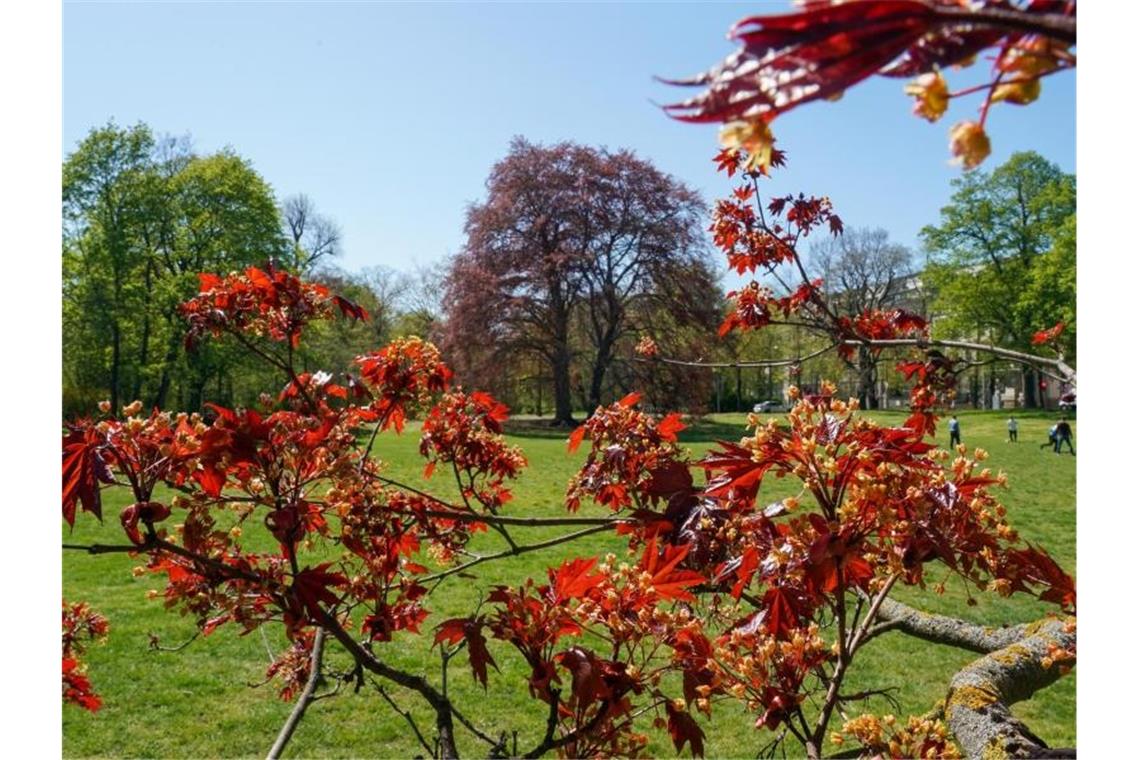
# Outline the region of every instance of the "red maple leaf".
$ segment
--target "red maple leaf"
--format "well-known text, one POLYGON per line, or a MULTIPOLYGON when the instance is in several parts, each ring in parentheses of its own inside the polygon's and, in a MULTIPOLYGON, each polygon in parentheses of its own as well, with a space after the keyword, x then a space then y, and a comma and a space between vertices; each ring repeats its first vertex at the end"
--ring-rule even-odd
POLYGON ((681 420, 681 414, 674 412, 669 414, 658 423, 656 428, 658 433, 666 440, 673 442, 677 441, 677 433, 683 430, 687 427, 681 420))
POLYGON ((101 520, 101 505, 100 482, 109 483, 114 481, 99 452, 105 441, 93 427, 77 427, 63 438, 62 483, 62 509, 64 519, 73 527, 77 503, 81 504, 83 510, 92 513, 101 520))
POLYGON ((619 405, 627 408, 631 408, 639 402, 641 398, 641 393, 636 391, 628 394, 618 402, 619 405))
POLYGON ((548 570, 554 601, 559 602, 574 598, 582 598, 587 592, 601 584, 606 578, 605 574, 591 572, 597 562, 597 558, 576 558, 565 562, 556 570, 548 570))
POLYGON ((1033 345, 1039 345, 1051 343, 1057 340, 1064 330, 1065 326, 1065 322, 1059 322, 1051 328, 1041 330, 1036 332, 1033 336, 1031 341, 1033 345))
POLYGON ((648 584, 659 598, 694 601, 695 597, 685 589, 705 582, 705 577, 696 571, 684 569, 679 570, 675 569, 689 552, 689 545, 678 546, 666 544, 659 554, 655 537, 647 545, 639 565, 642 570, 652 576, 648 584))
POLYGON ((755 497, 765 472, 776 463, 772 460, 754 462, 752 450, 731 442, 717 441, 720 451, 712 451, 698 463, 710 475, 715 472, 721 473, 709 479, 705 491, 711 497, 716 498, 728 496, 734 490, 739 491, 744 498, 751 499, 755 497))
POLYGON ((586 426, 583 424, 574 430, 569 437, 568 441, 567 450, 572 453, 578 449, 582 441, 586 431, 586 426))
POLYGON ((679 753, 686 742, 690 744, 691 752, 694 757, 704 757, 704 733, 694 718, 685 710, 679 710, 673 705, 672 700, 665 700, 665 704, 667 716, 667 727, 676 751, 679 753))
POLYGON ((334 303, 340 310, 345 317, 365 321, 369 319, 369 314, 363 307, 348 300, 338 295, 333 297, 334 303))
POLYGON ((801 623, 798 600, 794 593, 784 587, 772 586, 765 594, 762 600, 764 604, 764 621, 770 634, 778 638, 785 638, 794 629, 799 627, 801 623))
POLYGON ((462 641, 466 641, 470 664, 472 668, 473 675, 486 689, 488 680, 487 664, 492 665, 498 672, 499 668, 488 651, 486 639, 482 632, 484 625, 483 617, 477 618, 455 618, 445 621, 438 626, 435 638, 435 644, 443 642, 454 645, 462 641))
POLYGON ((330 588, 345 585, 348 579, 342 574, 326 572, 331 563, 324 563, 314 568, 305 568, 295 576, 293 584, 293 592, 298 600, 313 617, 319 617, 323 611, 319 604, 335 605, 341 600, 330 588))

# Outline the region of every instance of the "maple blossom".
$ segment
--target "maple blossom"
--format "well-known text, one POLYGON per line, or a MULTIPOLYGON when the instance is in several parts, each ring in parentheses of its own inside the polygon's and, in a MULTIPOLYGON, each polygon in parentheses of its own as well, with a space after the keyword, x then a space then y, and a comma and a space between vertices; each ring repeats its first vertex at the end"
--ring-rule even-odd
POLYGON ((238 332, 253 336, 265 336, 275 341, 286 341, 295 349, 299 344, 302 330, 311 320, 329 317, 334 307, 354 319, 366 320, 369 316, 364 309, 329 291, 322 285, 304 282, 294 275, 270 265, 264 270, 252 266, 241 273, 232 273, 223 277, 209 273, 199 274, 200 294, 184 304, 180 310, 190 326, 187 336, 188 346, 205 334, 217 336, 224 332, 238 332))
POLYGON ((99 710, 103 700, 94 692, 90 681, 86 674, 86 668, 80 659, 90 643, 105 640, 109 627, 106 618, 90 609, 86 603, 69 603, 64 599, 62 621, 62 676, 63 702, 77 705, 92 712, 99 710))
POLYGON ((916 77, 904 90, 915 99, 914 114, 929 121, 938 121, 953 98, 984 92, 979 120, 959 122, 951 131, 951 151, 964 168, 973 168, 988 156, 991 148, 984 127, 991 104, 1027 105, 1037 99, 1044 76, 1075 67, 1076 0, 989 0, 967 4, 951 0, 847 0, 843 2, 808 2, 794 12, 748 17, 735 23, 728 34, 742 46, 715 68, 690 79, 666 80, 675 85, 706 87, 699 95, 664 107, 669 116, 683 121, 723 123, 720 139, 725 149, 744 151, 743 166, 764 171, 774 163, 772 122, 781 114, 816 100, 838 101, 847 89, 872 76, 916 77), (951 67, 966 68, 987 51, 992 51, 990 81, 951 93, 941 72, 951 67))

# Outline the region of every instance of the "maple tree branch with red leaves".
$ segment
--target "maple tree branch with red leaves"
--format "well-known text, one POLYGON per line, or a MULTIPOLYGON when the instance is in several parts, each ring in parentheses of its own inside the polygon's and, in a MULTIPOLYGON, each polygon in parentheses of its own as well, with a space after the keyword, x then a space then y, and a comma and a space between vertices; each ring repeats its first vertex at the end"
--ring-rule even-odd
MULTIPOLYGON (((407 337, 359 358, 340 384, 325 372, 299 376, 259 410, 212 407, 213 419, 126 407, 121 415, 73 422, 63 440, 63 516, 71 524, 80 509, 101 518, 101 490, 125 482, 137 500, 119 514, 128 544, 63 545, 90 554, 131 553, 148 557, 146 571, 166 576, 165 604, 191 614, 204 634, 228 624, 247 632, 267 624, 282 624, 290 644, 266 671, 286 699, 298 699, 283 737, 312 702, 327 633, 349 653, 358 671, 414 691, 436 715, 432 741, 408 721, 419 743, 437 757, 457 757, 456 720, 498 753, 506 748, 463 718, 448 694, 448 663, 461 652, 485 689, 496 663, 487 640, 506 643, 531 669, 524 688, 550 708, 543 739, 526 755, 636 755, 649 741, 638 720, 649 714, 677 748, 704 754, 704 731, 694 716, 727 701, 741 701, 755 713, 757 727, 793 736, 817 757, 834 712, 843 710, 842 684, 895 582, 921 585, 926 563, 938 562, 975 584, 988 582, 1001 593, 1032 593, 1067 610, 1075 606, 1074 583, 1043 551, 1019 544, 989 488, 1002 480, 978 465, 984 454, 952 461, 923 440, 935 415, 928 391, 946 368, 930 361, 908 368, 916 380, 915 413, 903 427, 883 428, 832 396, 832 388, 797 399, 785 425, 754 422, 749 434, 694 463, 677 441, 685 425, 677 413, 658 418, 641 411, 637 392, 597 411, 568 437, 571 451, 589 442, 589 452, 566 492, 566 511, 599 508, 605 516, 521 517, 500 514, 512 501, 511 483, 528 463, 502 435, 508 409, 489 395, 451 387, 452 376, 433 345, 407 337), (611 531, 629 540, 629 557, 573 558, 516 587, 494 587, 469 615, 436 623, 433 643, 441 647, 440 685, 387 664, 381 653, 397 632, 420 633, 434 589, 478 566, 611 531), (381 474, 369 451, 376 434, 402 430, 409 415, 420 414, 425 481, 442 463, 459 495, 454 501, 381 474), (799 480, 802 496, 762 507, 756 501, 768 473, 799 480), (476 556, 467 547, 473 533, 498 528, 509 548, 476 556), (579 527, 534 543, 515 543, 507 527, 579 527), (240 535, 261 525, 278 542, 276 551, 245 550, 240 535), (176 490, 169 504, 151 500, 159 482, 176 490), (172 534, 163 526, 176 510, 182 519, 172 534)), ((203 276, 203 293, 185 309, 199 335, 241 332, 295 344, 308 318, 359 317, 355 308, 284 273, 252 271, 226 278, 203 276)), ((837 340, 881 340, 884 328, 915 326, 909 317, 845 319, 828 308, 816 284, 806 283, 779 307, 837 325, 837 340)), ((769 209, 803 230, 841 227, 828 202, 789 195, 769 209)), ((922 724, 899 739, 951 749, 941 724, 922 724)), ((795 248, 752 238, 769 255, 786 260, 795 248)))
POLYGON ((752 16, 733 24, 728 35, 742 46, 720 64, 694 78, 664 81, 672 85, 705 87, 699 94, 663 108, 670 117, 692 123, 722 123, 721 144, 750 152, 748 168, 762 170, 778 163, 771 125, 780 115, 817 100, 835 100, 871 76, 916 77, 905 91, 916 98, 914 114, 933 123, 945 113, 950 99, 964 93, 950 94, 942 70, 969 67, 984 51, 993 50, 993 77, 986 89, 980 120, 958 122, 950 131, 950 149, 963 169, 975 168, 991 153, 990 140, 985 131, 985 116, 991 104, 1003 102, 1025 106, 1040 97, 1040 80, 1053 72, 1075 68, 1076 0, 1049 0, 1018 5, 1004 0, 981 0, 967 4, 946 0, 851 0, 841 3, 809 3, 790 13, 752 16))

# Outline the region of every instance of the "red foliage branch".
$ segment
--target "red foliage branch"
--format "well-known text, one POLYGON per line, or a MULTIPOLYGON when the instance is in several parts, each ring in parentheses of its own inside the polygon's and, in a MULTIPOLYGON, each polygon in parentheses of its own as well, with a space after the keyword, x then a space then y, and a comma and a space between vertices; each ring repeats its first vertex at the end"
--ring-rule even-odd
POLYGON ((817 100, 837 100, 849 88, 874 75, 917 78, 906 91, 916 97, 915 114, 934 122, 944 113, 951 98, 986 91, 979 122, 961 122, 951 130, 951 150, 967 169, 977 165, 991 152, 984 127, 990 104, 1001 102, 1024 106, 1037 98, 1042 77, 1075 66, 1076 0, 985 1, 967 6, 954 0, 850 0, 841 3, 807 2, 802 9, 789 13, 748 17, 734 24, 728 35, 742 47, 717 66, 699 76, 669 83, 707 88, 695 97, 664 107, 667 113, 681 121, 723 123, 722 140, 726 147, 748 149, 753 168, 769 166, 773 140, 769 125, 778 115, 817 100), (995 51, 991 82, 956 93, 950 92, 939 70, 952 66, 966 67, 987 49, 995 51))
MULTIPOLYGON (((526 460, 502 438, 508 409, 488 394, 450 388, 452 374, 432 344, 409 337, 355 360, 359 374, 338 385, 329 373, 296 373, 291 352, 266 358, 289 374, 291 384, 256 410, 210 406, 206 416, 141 411, 141 403, 71 424, 63 437, 63 516, 71 524, 78 508, 100 516, 99 489, 113 485, 130 488, 134 502, 119 515, 127 544, 85 548, 91 553, 122 551, 146 556, 146 570, 164 578, 163 604, 191 616, 206 636, 228 625, 246 633, 269 623, 282 625, 290 644, 268 669, 287 700, 312 679, 316 630, 330 632, 361 670, 415 691, 434 709, 441 756, 455 755, 454 705, 429 679, 388 666, 380 653, 402 633, 424 633, 433 589, 477 565, 613 529, 629 539, 630 557, 574 557, 549 570, 544 581, 493 589, 474 612, 431 626, 445 662, 464 649, 475 680, 489 689, 500 651, 514 651, 528 665, 528 692, 550 708, 546 732, 526 756, 555 751, 569 757, 644 753, 643 715, 668 733, 675 747, 702 753, 705 735, 695 716, 731 699, 750 710, 758 728, 784 730, 817 755, 846 672, 893 584, 924 584, 934 562, 967 583, 1000 593, 1031 593, 1068 611, 1075 607, 1074 582, 1041 549, 1021 543, 992 491, 1005 477, 981 467, 985 452, 939 452, 927 441, 939 390, 957 367, 930 352, 902 368, 916 381, 914 417, 901 427, 880 427, 824 387, 800 399, 784 423, 753 421, 746 436, 693 463, 677 440, 685 426, 676 413, 657 418, 638 409, 638 393, 600 409, 569 437, 571 451, 589 442, 584 463, 569 485, 564 506, 574 512, 590 501, 612 513, 587 529, 534 543, 516 543, 509 530, 556 522, 500 518, 526 460), (428 478, 449 467, 459 496, 454 503, 385 476, 369 450, 379 431, 400 431, 412 414, 424 415, 419 448, 428 478), (798 496, 767 505, 759 497, 772 476, 799 482, 798 496), (469 538, 490 526, 508 545, 498 554, 472 555, 469 538), (276 548, 254 552, 243 535, 259 528, 274 538, 276 548), (160 483, 180 494, 168 501, 154 499, 160 483)), ((731 326, 749 329, 792 318, 822 326, 838 345, 924 333, 922 321, 900 311, 838 316, 799 264, 795 245, 815 229, 842 230, 826 199, 787 195, 747 213, 743 190, 715 221, 720 245, 744 271, 772 272, 783 262, 798 268, 802 282, 783 296, 759 295, 731 326)), ((257 338, 295 345, 309 320, 334 316, 335 297, 286 274, 249 273, 203 280, 204 290, 185 310, 198 337, 228 334, 255 350, 257 338)), ((91 709, 99 705, 69 649, 65 616, 65 696, 91 709)))

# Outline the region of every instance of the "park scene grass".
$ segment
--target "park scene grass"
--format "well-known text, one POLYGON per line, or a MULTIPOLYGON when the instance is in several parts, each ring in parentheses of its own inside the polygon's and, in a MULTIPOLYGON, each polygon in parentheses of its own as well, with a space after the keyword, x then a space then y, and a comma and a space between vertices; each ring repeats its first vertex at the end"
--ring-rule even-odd
MULTIPOLYGON (((197 639, 195 621, 164 611, 161 598, 148 599, 148 591, 161 587, 158 578, 131 573, 144 559, 118 555, 92 557, 64 551, 64 598, 85 600, 112 620, 108 642, 89 651, 88 671, 105 701, 99 714, 68 708, 62 719, 65 757, 263 757, 292 707, 268 684, 257 689, 272 655, 285 645, 272 625, 241 637, 225 627, 197 639)), ((1009 475, 1009 489, 999 492, 1012 524, 1027 541, 1045 547, 1067 572, 1075 572, 1075 457, 1040 448, 1056 414, 1018 411, 1020 443, 1006 442, 1006 412, 960 412, 963 444, 990 451, 989 465, 1009 475)), ((358 694, 347 684, 335 696, 314 702, 285 753, 293 757, 410 757, 422 752, 404 721, 368 683, 358 694)), ((846 691, 889 689, 894 705, 878 697, 856 711, 922 715, 944 696, 951 676, 977 655, 888 632, 869 644, 852 670, 846 691)), ((492 640, 489 648, 499 667, 486 691, 473 679, 464 653, 450 664, 448 689, 458 711, 486 733, 517 732, 518 747, 530 746, 540 737, 546 705, 528 697, 525 684, 529 669, 511 648, 492 640)), ((605 534, 472 568, 468 577, 451 576, 430 598, 424 632, 450 617, 470 615, 482 593, 499 584, 519 585, 526 577, 545 578, 545 569, 569 557, 627 552, 624 539, 605 534)), ((519 516, 561 515, 566 483, 585 453, 567 454, 565 434, 521 419, 508 430, 508 442, 522 447, 530 464, 516 484, 507 513, 519 516)), ((1035 621, 1054 609, 1023 594, 1006 598, 963 586, 950 577, 941 596, 928 589, 898 588, 891 596, 922 610, 995 626, 1035 621)), ((1075 677, 1066 677, 1013 710, 1051 746, 1075 746, 1075 677)), ((772 738, 735 701, 714 707, 711 724, 699 717, 706 734, 706 755, 713 757, 751 757, 772 738)), ((415 423, 401 435, 383 434, 373 449, 392 477, 446 496, 448 483, 423 479, 415 423)), ((430 635, 402 636, 375 649, 382 660, 439 683, 439 654, 430 635)), ((693 422, 680 436, 696 460, 718 439, 735 440, 745 431, 745 414, 718 414, 693 422)), ((64 541, 78 543, 120 542, 117 512, 130 501, 126 492, 107 491, 102 524, 83 518, 72 532, 64 527, 64 541)), ((393 687, 388 695, 428 728, 432 723, 421 702, 393 687)), ((660 757, 676 755, 666 733, 650 732, 649 755, 660 757)), ((502 539, 492 533, 478 535, 469 548, 480 554, 502 550, 502 539)), ((558 534, 555 527, 516 533, 519 542, 532 543, 558 534)), ((782 481, 769 479, 760 490, 760 501, 783 498, 782 481)), ((459 750, 468 754, 486 751, 460 729, 459 750)), ((336 650, 325 660, 332 671, 349 669, 348 658, 336 650)), ((865 412, 884 424, 899 424, 902 412, 865 412)), ((327 680, 320 691, 331 691, 335 685, 327 680)))

